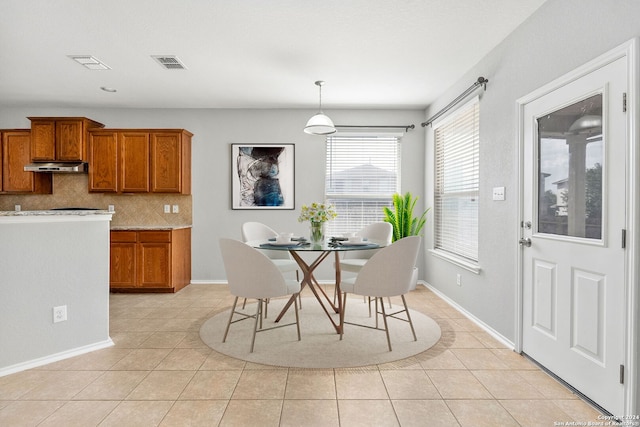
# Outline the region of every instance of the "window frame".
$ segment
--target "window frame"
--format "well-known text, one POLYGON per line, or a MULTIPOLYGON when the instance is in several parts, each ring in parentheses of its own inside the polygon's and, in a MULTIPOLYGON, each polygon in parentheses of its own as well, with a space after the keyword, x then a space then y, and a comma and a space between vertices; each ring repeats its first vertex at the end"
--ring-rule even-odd
MULTIPOLYGON (((433 239, 432 248, 428 251, 433 255, 477 274, 481 271, 479 260, 479 226, 480 210, 479 206, 480 188, 480 124, 479 97, 476 96, 433 123, 433 195, 432 204, 434 212, 433 229, 433 239), (444 248, 438 244, 442 238, 439 227, 442 209, 438 204, 439 199, 443 200, 441 194, 450 194, 449 199, 455 199, 456 190, 448 193, 439 193, 439 187, 441 183, 439 176, 439 163, 438 130, 458 120, 464 120, 464 116, 468 114, 470 108, 475 108, 474 116, 475 128, 472 135, 465 136, 466 140, 471 139, 476 146, 471 155, 475 157, 471 160, 474 164, 469 171, 475 171, 476 188, 472 191, 459 191, 457 198, 461 201, 465 195, 474 198, 477 205, 474 228, 475 226, 475 257, 469 257, 467 252, 457 252, 449 247, 444 248)), ((461 230, 456 227, 455 232, 459 235, 461 230)), ((458 236, 457 241, 463 240, 458 236)))
MULTIPOLYGON (((350 220, 358 225, 343 225, 345 216, 340 207, 336 206, 339 211, 337 218, 329 222, 327 226, 327 234, 338 235, 348 232, 355 232, 372 222, 383 220, 384 216, 382 206, 392 206, 392 195, 401 191, 401 140, 405 133, 399 132, 339 132, 326 137, 326 158, 324 195, 325 201, 330 202, 337 200, 354 201, 362 200, 366 202, 371 202, 371 209, 379 209, 378 218, 368 222, 369 216, 357 214, 357 220, 350 220), (379 139, 382 144, 393 142, 395 153, 395 185, 393 191, 385 192, 374 192, 368 193, 355 191, 351 192, 339 192, 331 191, 329 184, 331 169, 334 164, 330 161, 335 158, 332 152, 332 144, 343 142, 355 144, 361 139, 363 143, 374 144, 375 139, 379 139)), ((352 156, 361 153, 362 148, 354 149, 352 146, 352 156)), ((358 163, 351 167, 358 167, 358 163)))

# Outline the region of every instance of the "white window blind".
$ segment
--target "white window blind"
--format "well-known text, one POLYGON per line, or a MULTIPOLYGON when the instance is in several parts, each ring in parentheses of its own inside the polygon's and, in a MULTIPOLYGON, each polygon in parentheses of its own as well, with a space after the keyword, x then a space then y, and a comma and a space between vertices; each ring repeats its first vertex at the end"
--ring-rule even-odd
POLYGON ((479 104, 476 100, 464 106, 434 127, 435 145, 435 191, 434 210, 435 248, 474 261, 478 262, 478 207, 479 185, 479 104))
POLYGON ((348 232, 354 232, 373 222, 382 221, 383 217, 382 206, 392 206, 392 195, 400 190, 400 172, 399 168, 400 146, 398 136, 389 136, 346 135, 327 137, 327 149, 325 191, 325 199, 335 206, 338 214, 337 218, 327 223, 326 234, 333 236, 348 232))

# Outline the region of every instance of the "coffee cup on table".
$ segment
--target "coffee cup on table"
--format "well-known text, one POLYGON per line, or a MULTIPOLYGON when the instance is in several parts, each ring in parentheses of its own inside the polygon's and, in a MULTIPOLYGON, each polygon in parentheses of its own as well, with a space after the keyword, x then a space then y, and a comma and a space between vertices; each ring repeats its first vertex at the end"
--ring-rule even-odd
POLYGON ((283 243, 281 244, 289 243, 291 242, 292 234, 293 233, 280 233, 276 238, 276 243, 283 243))

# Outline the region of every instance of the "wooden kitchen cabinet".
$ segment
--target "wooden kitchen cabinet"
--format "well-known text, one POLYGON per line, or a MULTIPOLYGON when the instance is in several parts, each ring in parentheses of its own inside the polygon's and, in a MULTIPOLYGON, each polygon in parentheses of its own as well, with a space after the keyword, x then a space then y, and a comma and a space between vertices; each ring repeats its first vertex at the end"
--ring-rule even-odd
POLYGON ((113 288, 132 288, 136 287, 136 260, 137 232, 133 231, 112 231, 110 234, 110 286, 113 288))
POLYGON ((119 154, 120 166, 119 170, 120 176, 120 183, 119 188, 121 192, 149 192, 150 188, 150 177, 149 173, 150 167, 149 162, 150 150, 149 144, 150 138, 149 133, 145 132, 132 132, 128 131, 118 133, 120 156, 119 154))
POLYGON ((50 173, 37 173, 24 171, 24 166, 31 162, 31 131, 25 129, 21 130, 0 130, 0 193, 25 194, 52 194, 52 177, 50 173))
POLYGON ((168 193, 191 194, 191 133, 185 130, 113 129, 102 129, 89 131, 89 192, 150 193, 168 193))
POLYGON ((191 282, 191 228, 185 228, 168 230, 111 231, 110 287, 113 292, 176 292, 191 282))
POLYGON ((31 156, 31 161, 87 161, 87 144, 88 130, 94 128, 101 128, 105 126, 100 123, 84 117, 67 117, 63 118, 41 117, 30 117, 32 135, 31 156))
POLYGON ((158 193, 170 193, 191 194, 191 140, 192 134, 184 130, 179 131, 161 132, 151 132, 151 191, 158 193))
POLYGON ((150 187, 149 170, 149 133, 142 131, 97 130, 89 132, 89 192, 124 192, 128 193, 143 192, 149 192, 150 187))
POLYGON ((88 180, 89 192, 118 192, 118 141, 116 132, 99 130, 101 131, 93 131, 89 133, 88 156, 89 163, 88 180))

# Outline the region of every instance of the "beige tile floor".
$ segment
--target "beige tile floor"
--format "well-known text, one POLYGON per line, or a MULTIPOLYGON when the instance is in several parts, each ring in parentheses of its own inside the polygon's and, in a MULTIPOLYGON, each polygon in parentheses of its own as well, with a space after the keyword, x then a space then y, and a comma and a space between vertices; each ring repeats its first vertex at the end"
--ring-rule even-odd
POLYGON ((213 314, 231 305, 232 299, 224 285, 191 285, 176 294, 111 294, 111 336, 115 343, 113 347, 0 378, 0 426, 257 426, 553 426, 555 422, 596 422, 599 413, 527 360, 506 348, 427 289, 420 287, 408 296, 410 306, 431 316, 442 328, 442 338, 435 347, 410 359, 388 364, 354 369, 288 369, 252 364, 216 353, 203 344, 198 334, 201 324, 213 314))

